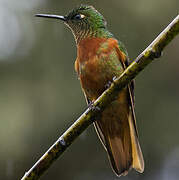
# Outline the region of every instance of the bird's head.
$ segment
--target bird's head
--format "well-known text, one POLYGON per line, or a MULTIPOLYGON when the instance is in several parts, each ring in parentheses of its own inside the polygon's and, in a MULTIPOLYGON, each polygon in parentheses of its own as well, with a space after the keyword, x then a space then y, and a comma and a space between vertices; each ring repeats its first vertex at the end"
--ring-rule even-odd
POLYGON ((36 14, 36 16, 41 17, 53 18, 62 20, 72 31, 74 35, 76 40, 78 41, 86 37, 91 36, 97 36, 106 29, 106 24, 107 24, 104 18, 93 6, 85 5, 81 5, 80 7, 76 8, 71 11, 65 16, 54 15, 42 14, 36 14))
POLYGON ((83 5, 77 8, 76 8, 69 13, 66 17, 66 24, 69 25, 72 30, 73 30, 77 29, 82 31, 85 30, 91 30, 95 31, 99 29, 100 28, 105 28, 106 26, 106 22, 101 14, 93 7, 91 6, 83 5))

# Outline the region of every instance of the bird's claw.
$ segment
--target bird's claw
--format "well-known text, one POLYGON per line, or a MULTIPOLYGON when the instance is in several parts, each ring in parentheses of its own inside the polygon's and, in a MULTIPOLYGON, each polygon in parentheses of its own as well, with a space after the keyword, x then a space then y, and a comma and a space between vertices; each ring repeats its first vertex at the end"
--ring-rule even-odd
POLYGON ((111 85, 113 81, 117 79, 117 77, 115 75, 112 79, 112 81, 108 81, 106 85, 105 84, 105 89, 108 89, 111 85))
POLYGON ((110 81, 108 81, 106 85, 105 83, 105 89, 107 89, 111 86, 112 82, 110 81))
POLYGON ((114 81, 118 78, 115 76, 111 79, 114 81))
POLYGON ((96 106, 94 106, 94 102, 91 101, 88 105, 89 110, 96 111, 100 111, 100 107, 96 106))

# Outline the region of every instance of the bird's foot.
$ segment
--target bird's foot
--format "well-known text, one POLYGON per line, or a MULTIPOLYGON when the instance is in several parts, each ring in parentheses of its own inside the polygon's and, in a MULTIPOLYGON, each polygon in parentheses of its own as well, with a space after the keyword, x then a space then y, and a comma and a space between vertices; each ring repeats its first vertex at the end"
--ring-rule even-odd
POLYGON ((117 78, 115 75, 112 80, 115 81, 117 78))
POLYGON ((106 85, 105 84, 105 89, 108 89, 116 78, 117 78, 115 75, 112 79, 112 81, 108 81, 106 85))
POLYGON ((113 81, 108 81, 106 85, 105 83, 105 89, 107 89, 111 86, 112 82, 113 81))
POLYGON ((96 111, 100 111, 100 107, 96 106, 94 106, 94 102, 90 101, 90 103, 88 105, 89 110, 96 111))

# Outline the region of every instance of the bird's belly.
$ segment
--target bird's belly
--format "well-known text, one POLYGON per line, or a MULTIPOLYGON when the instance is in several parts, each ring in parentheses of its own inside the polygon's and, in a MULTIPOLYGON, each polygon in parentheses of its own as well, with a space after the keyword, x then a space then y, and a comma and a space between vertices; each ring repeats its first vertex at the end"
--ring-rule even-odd
POLYGON ((106 88, 106 86, 115 76, 117 77, 122 73, 124 69, 123 69, 122 65, 117 56, 116 51, 112 51, 109 55, 104 53, 101 53, 97 55, 90 57, 92 56, 86 57, 86 61, 78 61, 80 62, 78 68, 78 73, 80 77, 82 87, 87 97, 92 101, 97 99, 103 92, 106 88))
POLYGON ((105 68, 106 67, 98 67, 92 66, 94 67, 86 67, 85 70, 83 70, 80 76, 80 79, 82 87, 87 97, 92 101, 96 100, 104 91, 107 87, 107 86, 112 80, 114 76, 118 76, 116 74, 108 72, 107 71, 105 68))
POLYGON ((100 78, 93 75, 94 76, 83 76, 82 74, 81 79, 80 77, 82 87, 87 97, 92 101, 98 98, 102 93, 105 89, 105 84, 107 84, 107 80, 103 79, 105 78, 100 78))

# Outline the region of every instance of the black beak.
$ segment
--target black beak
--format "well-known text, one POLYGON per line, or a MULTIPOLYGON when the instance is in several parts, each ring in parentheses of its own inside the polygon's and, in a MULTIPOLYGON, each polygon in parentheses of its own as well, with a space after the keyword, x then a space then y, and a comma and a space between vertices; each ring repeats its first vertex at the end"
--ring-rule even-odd
POLYGON ((45 14, 35 14, 36 17, 41 17, 50 18, 59 19, 63 21, 66 21, 68 19, 64 16, 57 15, 45 14))

